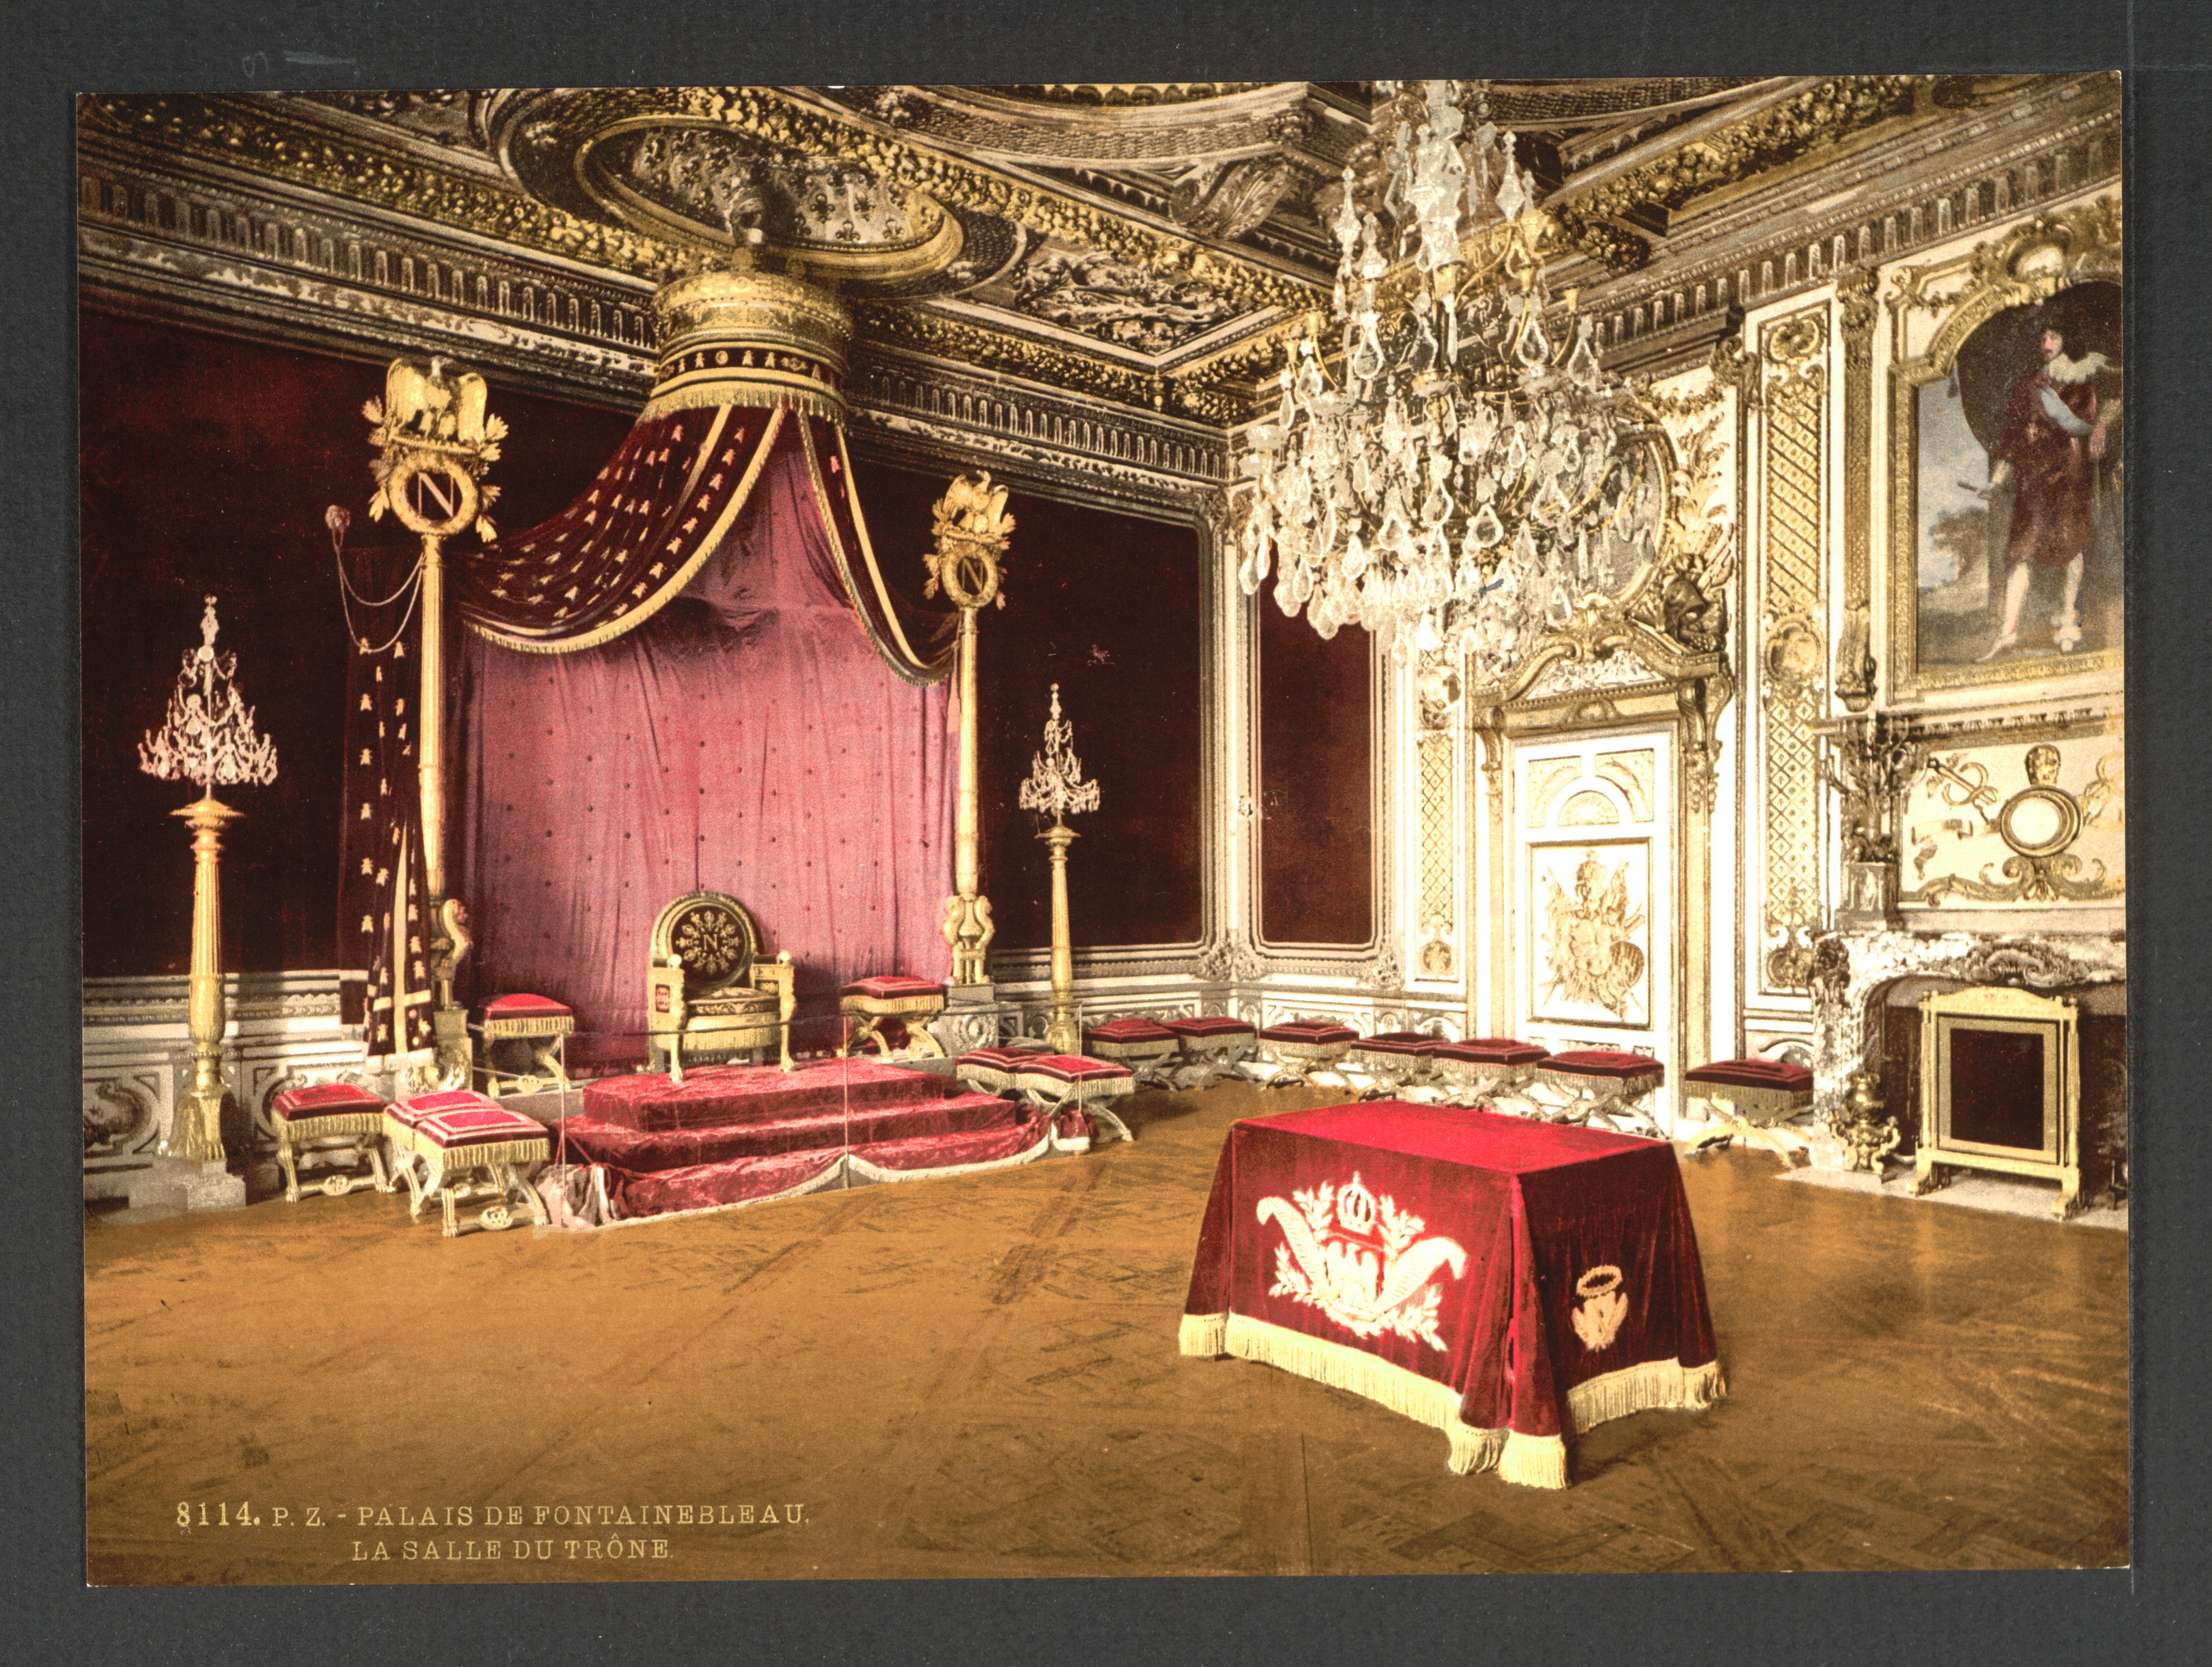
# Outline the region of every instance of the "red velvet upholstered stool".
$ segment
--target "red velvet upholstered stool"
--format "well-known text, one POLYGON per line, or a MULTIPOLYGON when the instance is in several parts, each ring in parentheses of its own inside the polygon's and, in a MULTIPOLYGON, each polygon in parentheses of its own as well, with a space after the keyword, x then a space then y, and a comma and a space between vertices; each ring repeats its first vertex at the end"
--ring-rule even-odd
POLYGON ((855 1025, 847 1037, 842 1053, 850 1056, 869 1043, 878 1055, 887 1056, 897 1051, 914 1056, 943 1057, 944 1049, 919 1021, 943 1012, 947 996, 943 983, 897 975, 880 975, 852 982, 842 989, 841 1009, 855 1025))
POLYGON ((1438 1044, 1434 1056, 1437 1074, 1449 1087, 1455 1103, 1468 1104, 1481 1101, 1518 1115, 1536 1114, 1536 1109, 1521 1092, 1534 1080, 1537 1066, 1547 1056, 1544 1048, 1510 1037, 1484 1037, 1438 1044))
POLYGON ((445 1236, 454 1237, 463 1230, 457 1212, 460 1203, 492 1200, 474 1225, 493 1232, 515 1224, 509 1201, 518 1197, 538 1226, 550 1221, 543 1202, 521 1171, 542 1162, 550 1155, 550 1136, 544 1126, 471 1090, 459 1088, 411 1097, 385 1108, 384 1129, 410 1192, 410 1217, 417 1217, 432 1195, 441 1200, 445 1236))
POLYGON ((1178 1037, 1184 1067, 1177 1080, 1186 1086, 1210 1086, 1221 1074, 1237 1069, 1255 1048, 1256 1029, 1250 1022, 1224 1015, 1204 1015, 1164 1019, 1162 1025, 1178 1037))
POLYGON ((1687 1097, 1705 1100, 1717 1115, 1688 1145, 1686 1152, 1695 1155, 1741 1139, 1744 1145, 1774 1151, 1789 1165, 1809 1160, 1810 1145, 1804 1136, 1783 1125, 1810 1108, 1814 1097, 1813 1074, 1807 1067, 1784 1060, 1749 1057, 1711 1063, 1686 1072, 1683 1080, 1687 1097))
POLYGON ((1604 1117, 1617 1127, 1622 1122, 1638 1124, 1654 1138, 1664 1138, 1648 1106, 1649 1097, 1664 1082, 1664 1065, 1649 1056, 1610 1049, 1583 1049, 1552 1055, 1536 1066, 1536 1079, 1565 1097, 1549 1114, 1553 1121, 1587 1125, 1594 1117, 1604 1117))
POLYGON ((1026 1056, 1014 1076, 1017 1091, 1056 1121, 1066 1111, 1079 1111, 1114 1129, 1126 1141, 1134 1139, 1126 1123, 1103 1103, 1135 1091, 1134 1074, 1125 1065, 1083 1056, 1047 1054, 1026 1056))
MULTIPOLYGON (((1262 1052, 1275 1063, 1276 1069, 1262 1086, 1271 1087, 1291 1083, 1305 1083, 1316 1071, 1323 1071, 1340 1062, 1359 1038, 1352 1029, 1331 1019, 1291 1021, 1261 1029, 1256 1037, 1262 1052)), ((1333 1071, 1345 1087, 1352 1086, 1333 1071)))
POLYGON ((331 1197, 343 1196, 358 1186, 374 1186, 378 1191, 391 1192, 395 1184, 386 1172, 381 1153, 385 1100, 352 1084, 335 1083, 287 1090, 269 1102, 277 1135, 277 1160, 286 1177, 286 1202, 296 1203, 301 1195, 297 1168, 302 1164, 349 1162, 368 1164, 369 1172, 329 1176, 310 1188, 331 1197))
POLYGON ((1091 1027, 1085 1043, 1086 1056, 1128 1067, 1138 1083, 1169 1086, 1168 1064, 1180 1051, 1180 1042, 1175 1032, 1157 1021, 1141 1016, 1119 1019, 1091 1027))
POLYGON ((1016 1092, 1016 1078, 1023 1063, 1041 1056, 1038 1049, 1005 1047, 973 1050, 960 1056, 955 1063, 955 1074, 961 1081, 982 1092, 1006 1095, 1016 1092))
POLYGON ((1435 1074, 1435 1055, 1442 1039, 1411 1031, 1379 1032, 1359 1039, 1352 1047, 1349 1056, 1373 1080, 1362 1098, 1395 1097, 1431 1080, 1435 1074))
POLYGON ((487 1094, 532 1092, 547 1085, 566 1090, 565 1039, 575 1028, 573 1009, 562 1002, 538 995, 512 994, 489 1001, 469 1027, 482 1041, 473 1074, 476 1086, 487 1094), (512 1056, 518 1049, 527 1053, 533 1070, 512 1069, 512 1056), (509 1056, 508 1065, 500 1063, 502 1052, 509 1056))

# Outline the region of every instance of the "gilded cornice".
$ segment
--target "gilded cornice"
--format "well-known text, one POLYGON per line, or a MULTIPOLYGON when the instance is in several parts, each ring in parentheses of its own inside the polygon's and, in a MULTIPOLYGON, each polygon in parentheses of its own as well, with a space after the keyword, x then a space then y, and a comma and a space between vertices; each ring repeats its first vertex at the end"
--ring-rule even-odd
POLYGON ((397 149, 386 150, 336 134, 273 106, 191 95, 142 97, 117 95, 85 100, 85 124, 256 174, 544 253, 657 282, 683 265, 685 256, 669 244, 544 205, 479 179, 440 169, 397 149))
POLYGON ((1705 132, 1660 156, 1578 192, 1571 183, 1547 204, 1572 244, 1615 272, 1634 270, 1649 256, 1648 246, 1619 222, 1654 209, 1672 212, 1704 196, 1796 161, 1859 130, 1911 110, 1926 76, 1838 76, 1717 131, 1705 132))
POLYGON ((862 339, 988 369, 1003 372, 1138 408, 1151 408, 1211 423, 1225 423, 1242 419, 1243 400, 1223 388, 1150 374, 937 313, 882 302, 860 302, 854 308, 862 339))

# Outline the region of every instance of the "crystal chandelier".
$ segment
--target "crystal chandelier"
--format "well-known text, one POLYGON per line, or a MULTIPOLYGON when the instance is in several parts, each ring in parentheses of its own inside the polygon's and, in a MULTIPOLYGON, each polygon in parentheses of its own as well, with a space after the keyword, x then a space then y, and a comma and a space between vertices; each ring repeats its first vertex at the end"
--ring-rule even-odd
POLYGON ((1341 248, 1328 343, 1317 313, 1292 342, 1276 411, 1249 431, 1242 467, 1256 496, 1242 532, 1241 584, 1255 594, 1279 557, 1275 599, 1289 616, 1301 610, 1324 640, 1355 620, 1395 653, 1456 646, 1486 678, 1501 678, 1546 627, 1564 624, 1601 575, 1652 551, 1662 494, 1623 386, 1601 368, 1589 319, 1576 320, 1571 291, 1565 319, 1553 321, 1540 242, 1548 227, 1511 135, 1489 122, 1482 82, 1380 82, 1375 160, 1364 177, 1348 166, 1330 228, 1341 248))

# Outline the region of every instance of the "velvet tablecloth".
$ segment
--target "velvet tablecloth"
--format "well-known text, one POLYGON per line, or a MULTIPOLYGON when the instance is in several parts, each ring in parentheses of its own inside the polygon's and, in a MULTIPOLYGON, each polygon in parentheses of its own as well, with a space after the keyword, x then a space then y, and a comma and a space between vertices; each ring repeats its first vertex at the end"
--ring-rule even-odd
POLYGON ((1651 1408, 1703 1408, 1723 1392, 1695 1238, 1672 1147, 1662 1141, 1447 1107, 1379 1100, 1244 1120, 1231 1126, 1205 1214, 1180 1339, 1183 1354, 1262 1360, 1365 1396, 1448 1433, 1455 1472, 1496 1467, 1507 1481, 1557 1488, 1566 1485, 1565 1436, 1609 1419, 1651 1408))

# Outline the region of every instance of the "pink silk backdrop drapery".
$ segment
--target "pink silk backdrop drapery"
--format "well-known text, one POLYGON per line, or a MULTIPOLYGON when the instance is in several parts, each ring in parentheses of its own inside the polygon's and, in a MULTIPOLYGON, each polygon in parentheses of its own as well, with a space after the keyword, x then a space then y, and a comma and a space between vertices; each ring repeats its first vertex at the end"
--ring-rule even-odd
POLYGON ((798 964, 801 1022, 835 1013, 824 995, 847 979, 888 970, 940 978, 950 967, 939 926, 951 882, 955 750, 947 734, 945 685, 912 686, 886 667, 851 609, 825 536, 793 427, 768 462, 740 520, 683 594, 642 626, 600 647, 563 654, 518 654, 465 633, 457 712, 456 868, 476 937, 474 988, 482 995, 530 990, 570 1003, 582 1032, 641 1034, 651 927, 664 903, 700 887, 734 895, 755 914, 768 955, 787 950, 798 964))

